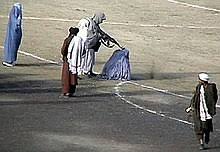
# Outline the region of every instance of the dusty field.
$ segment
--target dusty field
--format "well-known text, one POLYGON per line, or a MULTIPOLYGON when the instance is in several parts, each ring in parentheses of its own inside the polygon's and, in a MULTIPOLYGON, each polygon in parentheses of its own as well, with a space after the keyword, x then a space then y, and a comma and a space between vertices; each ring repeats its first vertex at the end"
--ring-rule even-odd
MULTIPOLYGON (((120 0, 108 1, 98 0, 92 3, 85 0, 79 2, 70 0, 65 1, 51 0, 47 1, 41 0, 38 1, 23 0, 19 1, 24 5, 24 17, 52 18, 55 19, 71 19, 78 20, 86 16, 90 16, 96 11, 105 11, 107 18, 107 22, 102 26, 109 34, 113 36, 124 46, 130 49, 130 57, 132 70, 133 80, 141 80, 145 83, 171 90, 187 90, 195 86, 196 74, 201 71, 206 71, 210 73, 214 81, 220 84, 219 69, 219 58, 220 38, 219 34, 220 30, 220 25, 219 12, 204 10, 204 9, 188 7, 181 4, 172 3, 165 0, 138 0, 134 1, 120 0)), ((60 53, 59 53, 63 40, 67 34, 68 27, 77 25, 76 21, 66 21, 38 20, 24 19, 24 34, 21 49, 22 50, 50 60, 59 61, 60 53)), ((104 64, 114 50, 103 47, 97 55, 96 71, 100 72, 104 64)), ((192 1, 192 3, 198 5, 211 8, 220 9, 220 2, 216 0, 212 1, 204 0, 192 1)), ((0 16, 7 16, 11 6, 15 1, 0 1, 0 16)), ((0 34, 0 44, 3 44, 6 30, 7 18, 1 17, 0 34)), ((59 78, 54 73, 54 79, 59 78)), ((190 3, 191 1, 187 0, 181 2, 186 2, 190 3)), ((18 62, 24 62, 19 58, 18 62)))
MULTIPOLYGON (((193 136, 191 127, 174 119, 186 120, 186 115, 183 110, 189 104, 189 99, 172 96, 145 89, 141 84, 167 90, 182 95, 190 97, 197 80, 197 73, 203 71, 210 73, 211 80, 217 83, 220 90, 220 55, 219 51, 220 45, 220 0, 181 0, 177 1, 167 0, 111 0, 96 0, 92 1, 86 0, 77 1, 73 0, 20 0, 24 7, 23 38, 20 50, 51 60, 60 62, 60 49, 70 26, 76 26, 79 19, 83 17, 90 16, 97 11, 106 12, 107 22, 102 25, 103 29, 118 40, 120 44, 130 50, 130 59, 132 74, 132 82, 136 82, 141 85, 125 84, 120 86, 120 92, 126 99, 138 105, 156 111, 157 115, 137 109, 114 96, 117 81, 101 81, 94 79, 81 79, 76 93, 79 97, 60 104, 61 100, 57 98, 60 92, 60 66, 52 64, 19 54, 18 59, 18 65, 12 68, 7 68, 0 65, 0 119, 1 123, 0 132, 1 150, 24 151, 59 151, 72 149, 80 151, 120 152, 149 151, 198 151, 195 139, 189 141, 193 136), (162 113, 168 117, 161 117, 162 113)), ((15 0, 0 0, 0 57, 3 58, 3 45, 8 21, 7 16, 15 0)), ((95 71, 101 72, 103 66, 115 49, 108 49, 103 46, 97 56, 95 71)), ((220 116, 215 118, 215 133, 212 144, 212 151, 219 151, 220 116)))

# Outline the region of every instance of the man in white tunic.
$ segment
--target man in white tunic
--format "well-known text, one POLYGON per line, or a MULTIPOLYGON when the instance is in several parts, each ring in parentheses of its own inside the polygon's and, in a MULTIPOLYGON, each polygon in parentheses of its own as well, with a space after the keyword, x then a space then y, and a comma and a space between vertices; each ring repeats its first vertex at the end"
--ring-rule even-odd
POLYGON ((85 50, 82 55, 82 62, 79 74, 83 74, 93 76, 97 75, 93 72, 93 67, 95 64, 95 52, 98 52, 98 50, 101 44, 100 39, 101 37, 97 30, 98 30, 99 26, 99 24, 103 23, 104 20, 106 20, 105 14, 103 13, 95 13, 93 17, 91 18, 84 18, 80 20, 78 25, 79 31, 77 35, 77 36, 81 37, 85 46, 85 50))
POLYGON ((84 49, 84 45, 83 41, 80 37, 76 36, 74 36, 69 45, 68 49, 68 53, 67 58, 68 58, 69 68, 73 75, 74 74, 78 74, 78 72, 80 69, 81 64, 82 60, 82 54, 84 49))
POLYGON ((72 95, 74 94, 76 89, 76 85, 78 85, 78 72, 80 69, 80 68, 82 61, 82 53, 84 49, 84 44, 82 38, 81 38, 78 36, 74 36, 71 41, 68 48, 68 52, 67 57, 69 65, 69 71, 71 72, 70 85, 71 83, 70 91, 72 95))
POLYGON ((194 123, 194 130, 197 137, 200 143, 200 148, 201 150, 205 149, 205 144, 208 144, 210 140, 210 132, 213 132, 213 125, 212 120, 214 116, 216 113, 216 105, 218 98, 218 92, 215 83, 210 83, 209 81, 209 77, 207 73, 200 73, 198 76, 199 80, 199 84, 196 86, 196 90, 193 97, 191 101, 190 107, 186 109, 186 112, 192 111, 194 123))

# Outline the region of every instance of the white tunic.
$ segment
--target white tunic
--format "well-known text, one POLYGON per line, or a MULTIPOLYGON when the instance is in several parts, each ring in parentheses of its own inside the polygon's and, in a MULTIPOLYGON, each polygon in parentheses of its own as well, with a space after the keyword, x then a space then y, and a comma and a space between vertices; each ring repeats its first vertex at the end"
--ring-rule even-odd
POLYGON ((82 73, 87 73, 92 70, 93 67, 95 63, 95 54, 94 49, 91 48, 95 45, 96 45, 99 38, 97 31, 97 26, 94 21, 90 18, 84 18, 80 20, 78 25, 79 31, 77 35, 78 36, 83 40, 85 51, 82 55, 82 62, 80 70, 78 74, 80 75, 82 73))
POLYGON ((83 18, 83 19, 80 20, 78 24, 79 32, 78 31, 77 36, 81 37, 83 40, 84 41, 86 41, 88 33, 89 21, 88 20, 83 18))
POLYGON ((90 18, 84 18, 80 20, 78 24, 79 31, 77 35, 77 36, 81 37, 86 44, 84 45, 86 45, 86 49, 89 49, 96 44, 99 39, 99 37, 97 31, 97 26, 94 21, 90 18))
POLYGON ((205 94, 204 87, 205 86, 201 85, 200 92, 200 120, 202 121, 206 121, 208 119, 212 119, 211 115, 208 113, 208 109, 206 104, 205 97, 204 92, 205 94))
POLYGON ((82 53, 84 49, 84 44, 82 38, 78 37, 79 36, 74 36, 69 45, 68 50, 68 54, 67 56, 69 65, 69 69, 72 73, 73 74, 77 74, 81 65, 82 53))

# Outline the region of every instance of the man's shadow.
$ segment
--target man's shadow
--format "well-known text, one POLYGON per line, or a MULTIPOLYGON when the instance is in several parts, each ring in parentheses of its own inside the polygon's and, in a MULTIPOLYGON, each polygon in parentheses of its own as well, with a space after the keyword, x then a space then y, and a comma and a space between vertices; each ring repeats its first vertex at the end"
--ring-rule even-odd
POLYGON ((56 64, 50 63, 29 63, 31 64, 24 63, 26 64, 22 63, 19 63, 15 65, 21 67, 25 67, 38 66, 36 67, 41 66, 53 66, 56 64))

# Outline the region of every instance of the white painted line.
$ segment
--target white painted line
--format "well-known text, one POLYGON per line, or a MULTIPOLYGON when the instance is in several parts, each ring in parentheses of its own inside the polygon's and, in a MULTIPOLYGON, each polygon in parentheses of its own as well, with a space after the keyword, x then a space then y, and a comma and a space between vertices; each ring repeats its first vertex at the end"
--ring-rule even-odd
POLYGON ((51 60, 45 59, 41 57, 39 57, 30 53, 19 50, 18 52, 21 54, 32 57, 39 60, 51 63, 51 64, 55 64, 58 65, 59 63, 51 60))
MULTIPOLYGON (((119 87, 122 85, 128 83, 130 83, 138 86, 138 85, 143 87, 143 86, 149 89, 151 89, 159 92, 168 93, 168 91, 166 90, 159 89, 148 86, 141 85, 137 83, 129 81, 126 81, 118 83, 114 89, 116 90, 115 95, 116 95, 122 100, 131 105, 132 105, 137 108, 148 112, 154 114, 173 120, 186 124, 190 125, 194 125, 193 124, 187 121, 172 117, 168 116, 165 115, 157 112, 153 110, 149 109, 146 108, 138 105, 130 101, 125 99, 121 94, 120 96, 119 87)), ((19 52, 19 53, 29 56, 30 56, 39 60, 44 61, 58 65, 58 63, 53 61, 42 58, 26 52, 20 51, 19 52)), ((171 94, 177 96, 181 97, 178 95, 176 94, 171 94)), ((2 46, 0 46, 0 48, 5 48, 2 46)), ((181 96, 182 97, 183 97, 185 96, 181 96)))
MULTIPOLYGON (((152 87, 139 84, 135 82, 129 81, 125 81, 121 82, 117 84, 116 83, 115 91, 116 91, 115 95, 116 95, 122 100, 126 103, 131 105, 137 108, 159 116, 162 117, 172 120, 183 123, 189 125, 193 126, 193 123, 183 120, 173 117, 165 115, 166 114, 162 114, 159 112, 149 109, 146 108, 132 102, 128 100, 124 97, 121 96, 123 95, 121 95, 119 90, 120 86, 125 85, 123 84, 129 83, 134 85, 139 86, 150 89, 156 91, 171 95, 187 99, 189 99, 191 98, 186 96, 175 94, 176 93, 172 93, 167 90, 160 89, 152 87)), ((220 132, 217 128, 215 131, 220 132)), ((219 107, 218 105, 217 107, 219 107)))
MULTIPOLYGON (((163 117, 167 118, 171 120, 173 120, 189 125, 193 125, 193 123, 187 121, 172 117, 168 116, 167 116, 164 114, 162 114, 153 110, 149 109, 146 108, 132 102, 128 100, 126 100, 123 96, 122 98, 119 91, 115 91, 117 92, 114 94, 118 95, 119 98, 125 102, 137 108, 150 113, 157 115, 161 117, 163 117)), ((118 85, 123 85, 124 83, 119 82, 121 83, 117 84, 118 85)))
POLYGON ((133 84, 137 86, 141 86, 141 87, 145 88, 159 92, 171 95, 183 98, 187 99, 191 99, 191 97, 186 96, 177 94, 170 92, 167 90, 155 88, 150 86, 146 86, 141 84, 139 84, 135 82, 129 81, 125 81, 128 83, 133 84))
MULTIPOLYGON (((124 82, 119 82, 121 83, 117 84, 117 87, 115 87, 116 92, 120 92, 119 91, 119 86, 120 86, 126 83, 130 83, 137 86, 141 86, 141 87, 149 89, 160 92, 171 95, 178 97, 187 99, 191 99, 191 97, 186 96, 177 94, 170 92, 167 90, 160 89, 149 86, 144 86, 146 85, 139 84, 135 82, 129 81, 122 81, 124 82)), ((59 65, 59 63, 51 60, 45 59, 41 57, 39 57, 30 53, 19 50, 18 52, 21 54, 32 57, 41 61, 50 62, 48 63, 59 65)), ((217 108, 220 108, 220 105, 216 105, 217 108)), ((1 46, 0 47, 1 48, 3 49, 5 47, 1 46)), ((119 94, 118 93, 115 95, 119 96, 119 94)))
MULTIPOLYGON (((54 21, 69 22, 79 22, 79 20, 71 19, 67 19, 53 18, 47 18, 33 17, 23 17, 24 20, 33 20, 48 21, 54 21)), ((0 18, 9 18, 9 16, 6 16, 0 15, 0 18)))
MULTIPOLYGON (((125 83, 129 83, 137 86, 141 86, 141 87, 145 88, 159 92, 170 95, 186 99, 191 100, 192 97, 182 95, 171 92, 170 92, 167 90, 160 89, 149 86, 146 86, 142 84, 139 84, 135 82, 129 81, 125 81, 127 82, 123 82, 124 85, 125 83)), ((216 105, 217 108, 220 108, 220 105, 216 105)), ((120 83, 119 82, 119 86, 122 85, 122 83, 120 83)))
POLYGON ((23 19, 28 20, 36 20, 49 21, 55 21, 68 22, 79 22, 79 20, 71 19, 67 19, 53 18, 46 18, 32 17, 23 17, 23 19))
POLYGON ((219 12, 220 12, 220 10, 218 9, 211 8, 197 5, 187 3, 183 2, 181 2, 174 0, 168 0, 168 2, 169 2, 182 5, 189 7, 202 9, 210 11, 219 12))
MULTIPOLYGON (((51 60, 45 59, 41 57, 34 55, 30 53, 19 50, 18 49, 18 53, 23 54, 21 55, 29 56, 38 60, 47 62, 53 64, 59 65, 59 63, 51 60)), ((2 47, 1 45, 0 48, 4 49, 3 45, 2 47)))
MULTIPOLYGON (((175 25, 171 25, 155 24, 140 24, 130 23, 114 22, 106 22, 108 21, 105 22, 102 24, 117 25, 129 26, 142 27, 153 27, 158 28, 156 27, 160 28, 158 27, 165 28, 178 28, 195 29, 220 29, 220 27, 218 27, 212 26, 214 27, 206 26, 208 27, 204 26, 187 26, 175 25)), ((53 21, 70 22, 79 22, 79 20, 72 19, 68 19, 52 18, 47 18, 31 17, 23 17, 23 19, 27 20, 31 20, 48 21, 53 21)), ((8 18, 8 16, 4 16, 0 15, 0 18, 8 18)))

